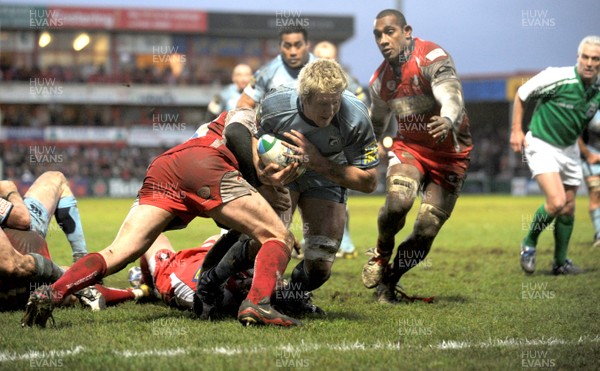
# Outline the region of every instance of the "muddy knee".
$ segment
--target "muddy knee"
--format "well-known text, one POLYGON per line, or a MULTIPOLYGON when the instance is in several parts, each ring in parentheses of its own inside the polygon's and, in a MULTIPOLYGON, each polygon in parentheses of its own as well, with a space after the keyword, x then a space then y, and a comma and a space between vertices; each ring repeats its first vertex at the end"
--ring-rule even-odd
POLYGON ((449 218, 449 214, 445 211, 433 205, 423 203, 420 208, 415 222, 414 233, 418 238, 428 238, 433 239, 438 233, 445 221, 449 218))
POLYGON ((390 214, 402 214, 408 212, 417 196, 419 187, 419 183, 415 179, 402 175, 392 175, 387 178, 387 212, 390 214))

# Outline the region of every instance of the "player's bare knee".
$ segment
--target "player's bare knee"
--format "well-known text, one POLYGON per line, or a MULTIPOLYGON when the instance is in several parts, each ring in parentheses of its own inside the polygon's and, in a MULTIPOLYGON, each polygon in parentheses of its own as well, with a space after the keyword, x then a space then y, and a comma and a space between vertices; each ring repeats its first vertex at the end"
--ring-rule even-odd
POLYGON ((46 171, 37 179, 42 182, 44 183, 42 184, 50 184, 59 185, 67 182, 66 178, 62 172, 58 171, 46 171))
POLYGON ((564 209, 567 204, 567 201, 565 197, 554 197, 549 199, 546 205, 547 212, 551 215, 555 215, 562 214, 563 207, 564 209))
POLYGON ((434 205, 423 203, 420 208, 415 223, 414 232, 417 237, 424 238, 434 238, 438 233, 445 222, 449 217, 448 213, 434 205))
POLYGON ((564 206, 560 209, 559 214, 560 215, 569 216, 573 216, 575 212, 575 204, 574 200, 571 202, 566 202, 564 206))
POLYGON ((416 180, 406 176, 400 175, 392 175, 387 178, 387 193, 386 200, 387 212, 390 214, 400 214, 408 212, 412 206, 415 199, 416 199, 418 192, 419 184, 416 180))

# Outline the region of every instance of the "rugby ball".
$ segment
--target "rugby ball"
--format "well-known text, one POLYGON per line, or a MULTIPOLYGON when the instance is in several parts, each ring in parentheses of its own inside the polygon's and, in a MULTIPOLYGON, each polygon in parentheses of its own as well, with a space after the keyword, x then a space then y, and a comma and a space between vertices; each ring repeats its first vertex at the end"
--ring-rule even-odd
POLYGON ((274 163, 284 167, 288 166, 294 160, 286 156, 283 154, 293 154, 293 151, 289 148, 283 145, 281 140, 269 134, 263 134, 258 140, 258 153, 260 158, 265 166, 274 163))
MULTIPOLYGON (((284 145, 282 140, 279 139, 270 134, 263 134, 258 140, 258 147, 257 149, 259 157, 265 166, 266 166, 272 163, 276 163, 282 167, 286 167, 296 160, 283 154, 294 154, 294 151, 284 145)), ((303 174, 305 170, 305 166, 301 166, 297 169, 299 174, 303 174)))

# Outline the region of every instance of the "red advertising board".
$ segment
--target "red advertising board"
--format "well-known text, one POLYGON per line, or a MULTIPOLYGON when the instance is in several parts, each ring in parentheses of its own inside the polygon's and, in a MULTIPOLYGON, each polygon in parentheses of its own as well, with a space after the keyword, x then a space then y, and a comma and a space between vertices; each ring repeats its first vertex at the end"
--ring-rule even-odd
POLYGON ((201 11, 183 10, 147 9, 119 9, 120 14, 118 28, 130 30, 160 30, 176 32, 205 32, 207 29, 207 17, 206 12, 201 11))
POLYGON ((67 28, 90 29, 125 30, 150 31, 189 32, 205 32, 207 28, 207 13, 203 11, 187 10, 147 9, 119 8, 85 8, 52 6, 45 10, 49 24, 67 28))

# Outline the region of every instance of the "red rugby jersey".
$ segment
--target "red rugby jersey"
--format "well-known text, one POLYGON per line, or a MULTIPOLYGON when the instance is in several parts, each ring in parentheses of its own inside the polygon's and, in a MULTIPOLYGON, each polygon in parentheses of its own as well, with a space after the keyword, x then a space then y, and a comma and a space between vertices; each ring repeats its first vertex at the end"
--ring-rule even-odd
POLYGON ((443 152, 462 152, 470 149, 472 144, 467 114, 463 112, 459 119, 461 123, 458 132, 448 136, 442 143, 437 143, 428 132, 427 126, 432 116, 440 115, 440 106, 436 101, 432 91, 432 87, 448 79, 458 79, 452 58, 437 44, 419 39, 414 37, 414 48, 408 60, 401 65, 400 75, 396 74, 393 67, 386 60, 381 64, 370 79, 370 88, 372 100, 372 117, 383 117, 390 112, 395 115, 398 125, 398 130, 395 140, 400 140, 409 146, 413 145, 436 149, 443 152))

